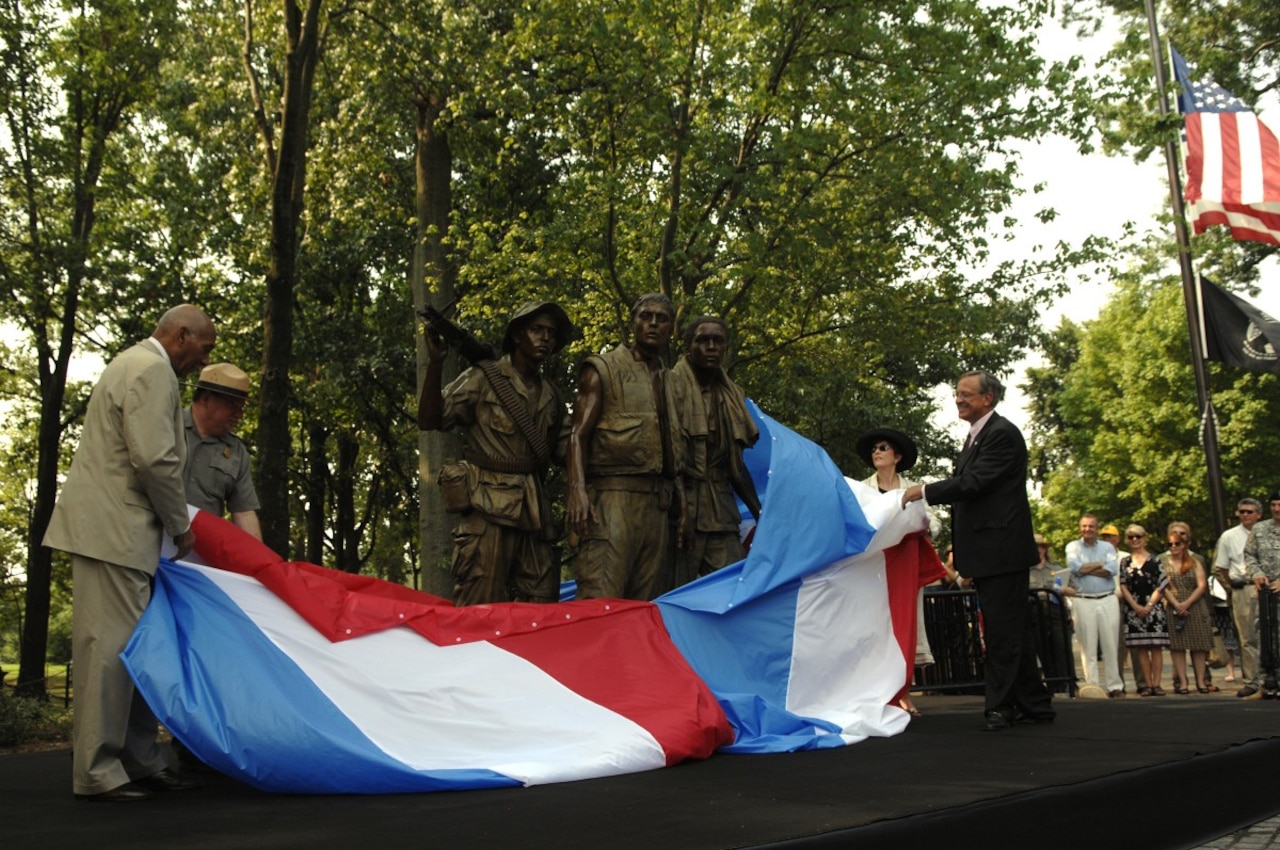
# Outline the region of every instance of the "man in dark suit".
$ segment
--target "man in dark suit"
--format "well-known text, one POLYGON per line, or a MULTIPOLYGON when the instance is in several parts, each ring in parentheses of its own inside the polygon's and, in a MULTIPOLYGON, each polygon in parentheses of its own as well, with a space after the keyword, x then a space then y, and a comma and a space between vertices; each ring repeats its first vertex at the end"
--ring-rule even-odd
POLYGON ((960 376, 955 394, 958 415, 971 426, 964 448, 956 461, 954 477, 925 485, 914 485, 905 491, 902 504, 922 498, 929 504, 952 504, 952 544, 957 572, 974 582, 983 615, 986 648, 985 671, 985 729, 992 731, 1008 728, 1016 722, 1051 723, 1055 716, 1050 695, 1038 673, 1029 602, 1029 568, 1039 561, 1026 489, 1028 453, 1021 431, 994 411, 1004 392, 999 380, 986 371, 972 371, 960 376))

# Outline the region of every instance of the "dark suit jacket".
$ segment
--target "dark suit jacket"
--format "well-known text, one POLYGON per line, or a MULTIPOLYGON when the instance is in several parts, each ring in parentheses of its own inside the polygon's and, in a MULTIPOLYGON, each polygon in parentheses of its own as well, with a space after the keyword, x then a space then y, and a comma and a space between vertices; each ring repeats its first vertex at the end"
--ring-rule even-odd
POLYGON ((958 456, 954 477, 926 485, 926 496, 929 504, 952 504, 952 542, 956 570, 966 577, 979 578, 1027 570, 1039 561, 1026 489, 1028 454, 1024 438, 1016 427, 995 412, 971 445, 958 456))

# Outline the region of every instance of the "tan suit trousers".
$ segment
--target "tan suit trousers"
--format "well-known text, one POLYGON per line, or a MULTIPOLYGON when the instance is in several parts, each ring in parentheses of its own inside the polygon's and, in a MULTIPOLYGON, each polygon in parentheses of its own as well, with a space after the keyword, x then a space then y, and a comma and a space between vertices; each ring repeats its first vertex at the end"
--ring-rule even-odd
POLYGON ((77 794, 100 794, 171 767, 169 751, 157 742, 158 720, 136 690, 120 656, 151 598, 151 577, 142 571, 72 554, 74 604, 73 609, 73 791, 77 794))
POLYGON ((1239 654, 1242 669, 1241 680, 1245 684, 1261 688, 1264 678, 1260 669, 1260 643, 1258 590, 1254 582, 1247 582, 1244 587, 1232 590, 1230 603, 1240 649, 1239 654))

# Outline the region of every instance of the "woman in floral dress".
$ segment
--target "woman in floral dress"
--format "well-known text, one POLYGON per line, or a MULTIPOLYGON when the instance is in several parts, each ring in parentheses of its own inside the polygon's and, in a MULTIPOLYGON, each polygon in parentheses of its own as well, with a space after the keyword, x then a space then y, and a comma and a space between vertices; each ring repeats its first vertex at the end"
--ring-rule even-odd
POLYGON ((1161 601, 1163 593, 1164 571, 1160 559, 1147 551, 1147 533, 1143 527, 1133 524, 1126 529, 1126 540, 1131 553, 1120 559, 1119 568, 1121 596, 1124 604, 1125 647, 1136 650, 1146 685, 1138 691, 1139 696, 1164 696, 1165 692, 1161 686, 1163 667, 1163 650, 1170 642, 1166 613, 1161 601))

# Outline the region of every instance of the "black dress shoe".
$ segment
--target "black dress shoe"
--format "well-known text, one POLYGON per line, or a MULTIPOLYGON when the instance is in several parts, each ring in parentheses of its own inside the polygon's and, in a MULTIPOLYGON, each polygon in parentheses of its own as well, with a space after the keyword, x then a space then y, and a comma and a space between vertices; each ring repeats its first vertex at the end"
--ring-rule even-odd
POLYGON ((996 731, 1009 728, 1013 725, 1010 717, 1003 712, 998 710, 992 710, 985 713, 984 731, 996 731))
POLYGON ((97 802, 131 802, 149 799, 154 796, 153 792, 135 783, 128 783, 108 791, 95 794, 75 794, 75 799, 84 801, 97 802))
POLYGON ((136 781, 135 784, 141 786, 151 792, 169 792, 190 790, 202 787, 202 783, 188 779, 170 769, 166 768, 160 772, 136 781))
POLYGON ((1052 709, 1037 711, 1032 711, 1018 707, 1014 709, 1013 722, 1019 724, 1033 724, 1046 725, 1054 723, 1056 716, 1056 712, 1052 709))

